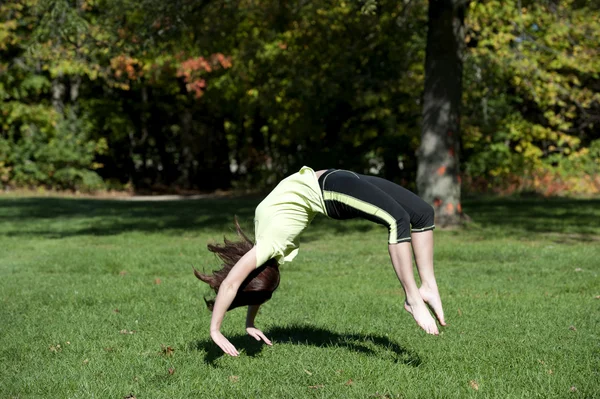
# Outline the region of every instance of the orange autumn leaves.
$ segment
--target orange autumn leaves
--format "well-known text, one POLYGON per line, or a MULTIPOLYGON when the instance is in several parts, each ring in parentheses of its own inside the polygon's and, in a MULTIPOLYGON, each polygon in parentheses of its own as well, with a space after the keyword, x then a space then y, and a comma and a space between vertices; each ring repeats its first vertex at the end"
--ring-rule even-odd
POLYGON ((224 69, 228 69, 232 67, 231 57, 223 55, 222 53, 215 53, 206 58, 201 56, 195 57, 190 57, 180 60, 184 57, 181 53, 173 59, 167 60, 155 60, 147 62, 122 54, 111 59, 110 64, 114 77, 120 82, 115 85, 125 90, 130 89, 130 82, 140 79, 152 72, 159 70, 164 73, 173 78, 180 78, 184 81, 187 92, 192 93, 196 99, 201 98, 206 88, 206 81, 205 74, 224 69))
POLYGON ((110 61, 111 68, 114 70, 114 75, 116 78, 120 78, 124 75, 130 80, 134 80, 142 75, 141 68, 142 65, 141 62, 134 58, 130 57, 126 55, 120 55, 113 58, 110 61))
POLYGON ((206 81, 201 76, 202 72, 207 72, 209 73, 216 69, 229 69, 232 65, 231 58, 227 57, 220 53, 217 53, 210 56, 208 60, 203 57, 190 58, 182 62, 177 72, 177 77, 183 77, 186 84, 186 89, 190 92, 194 93, 195 97, 199 98, 203 95, 203 91, 206 86, 206 81))

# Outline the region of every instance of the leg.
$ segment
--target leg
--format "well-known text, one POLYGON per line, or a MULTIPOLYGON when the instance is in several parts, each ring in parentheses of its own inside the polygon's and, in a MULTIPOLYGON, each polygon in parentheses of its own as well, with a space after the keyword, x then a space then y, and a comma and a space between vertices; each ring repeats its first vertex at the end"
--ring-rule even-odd
POLYGON ((359 175, 362 179, 376 186, 393 198, 396 202, 406 210, 410 217, 410 223, 413 231, 425 231, 434 229, 434 212, 433 208, 417 195, 401 186, 390 181, 375 176, 363 175, 359 175))
POLYGON ((391 260, 397 275, 405 292, 406 298, 404 306, 407 311, 411 314, 419 326, 428 333, 436 335, 439 333, 435 321, 429 312, 425 304, 414 278, 412 263, 412 259, 409 242, 401 242, 396 244, 389 244, 389 251, 391 260))
POLYGON ((433 208, 414 193, 392 182, 378 177, 373 176, 359 175, 364 179, 380 188, 387 193, 403 207, 409 214, 412 227, 412 246, 418 270, 422 285, 419 290, 424 301, 431 307, 435 314, 441 325, 446 325, 441 301, 434 273, 433 260, 433 243, 434 213, 433 208))
POLYGON ((414 277, 410 241, 410 216, 397 201, 377 186, 373 185, 351 172, 340 171, 331 174, 324 179, 322 187, 328 215, 333 218, 344 219, 359 217, 387 226, 389 231, 389 252, 394 269, 401 283, 406 295, 404 307, 414 318, 418 325, 430 334, 439 334, 435 321, 429 312, 421 296, 414 277))
POLYGON ((422 285, 419 289, 422 298, 432 309, 441 325, 446 326, 442 304, 437 285, 436 279, 434 274, 433 257, 433 231, 416 232, 412 232, 412 246, 418 270, 422 285))

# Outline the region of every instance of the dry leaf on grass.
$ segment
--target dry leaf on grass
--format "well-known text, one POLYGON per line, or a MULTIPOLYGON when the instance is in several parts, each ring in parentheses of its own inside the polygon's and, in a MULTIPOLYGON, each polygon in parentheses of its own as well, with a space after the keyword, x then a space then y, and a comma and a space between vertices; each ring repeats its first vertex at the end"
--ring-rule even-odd
POLYGON ((228 377, 231 382, 234 383, 238 382, 239 380, 239 376, 233 375, 232 375, 228 377))
POLYGON ((127 273, 127 271, 123 270, 119 272, 120 277, 121 276, 125 276, 127 273))
POLYGON ((130 394, 123 397, 125 399, 136 399, 135 395, 134 394, 130 394))
POLYGON ((598 295, 594 297, 596 298, 594 299, 600 299, 600 295, 598 295))
POLYGON ((121 311, 118 309, 114 309, 113 311, 114 313, 118 313, 121 311))
POLYGON ((84 361, 83 359, 83 364, 86 365, 89 363, 89 359, 85 359, 84 361))
POLYGON ((135 330, 129 330, 123 329, 119 331, 121 335, 122 334, 128 334, 130 335, 135 333, 135 330))
POLYGON ((170 374, 168 375, 173 375, 175 371, 175 369, 173 368, 169 368, 168 373, 170 374))
POLYGON ((305 369, 304 370, 308 375, 312 375, 313 373, 305 369))
POLYGON ((172 356, 174 352, 174 350, 172 347, 168 346, 161 345, 161 354, 167 356, 172 356))
POLYGON ((553 370, 551 369, 549 369, 548 372, 548 374, 552 375, 553 374, 553 370))
POLYGON ((59 344, 55 344, 57 345, 50 345, 49 350, 54 353, 56 353, 62 351, 61 345, 59 344))
POLYGON ((160 282, 162 282, 160 278, 156 278, 154 281, 155 284, 158 285, 162 283, 160 282))
POLYGON ((580 272, 584 269, 580 268, 577 268, 576 267, 575 272, 580 272))
POLYGON ((350 386, 354 384, 353 383, 352 379, 349 379, 345 384, 346 386, 350 386))
POLYGON ((460 308, 458 308, 457 312, 459 316, 462 316, 462 312, 460 308))
POLYGON ((568 328, 573 331, 577 331, 576 327, 572 325, 568 328))
POLYGON ((324 385, 319 385, 321 384, 317 385, 309 386, 310 389, 319 389, 324 387, 324 385))
POLYGON ((576 392, 577 390, 578 389, 574 386, 571 386, 570 389, 571 392, 576 392))
POLYGON ((477 382, 475 380, 471 380, 469 383, 470 387, 475 390, 477 391, 479 390, 479 386, 477 382))

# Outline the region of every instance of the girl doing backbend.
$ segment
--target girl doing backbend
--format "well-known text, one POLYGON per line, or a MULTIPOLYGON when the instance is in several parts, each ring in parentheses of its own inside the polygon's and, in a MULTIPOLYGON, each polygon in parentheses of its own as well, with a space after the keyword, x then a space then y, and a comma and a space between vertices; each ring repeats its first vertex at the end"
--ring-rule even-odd
POLYGON ((197 277, 211 286, 217 293, 215 300, 207 303, 212 312, 210 331, 211 338, 224 352, 232 356, 239 354, 235 347, 221 334, 220 329, 226 311, 241 306, 248 306, 246 329, 249 335, 270 345, 270 340, 259 330, 254 327, 254 320, 260 305, 269 299, 279 283, 278 265, 291 260, 296 256, 299 248, 298 237, 318 213, 337 219, 363 218, 386 226, 389 231, 388 249, 393 266, 406 295, 404 307, 413 317, 418 325, 429 334, 438 335, 438 328, 427 307, 431 308, 441 325, 445 325, 444 314, 433 268, 433 243, 434 209, 413 193, 385 179, 334 169, 315 171, 305 166, 298 172, 281 181, 277 186, 257 207, 255 213, 255 244, 243 233, 236 222, 237 232, 243 240, 239 242, 225 241, 225 245, 208 245, 209 250, 217 254, 224 262, 222 269, 210 275, 194 272, 197 277), (422 285, 418 287, 413 275, 411 245, 422 285))

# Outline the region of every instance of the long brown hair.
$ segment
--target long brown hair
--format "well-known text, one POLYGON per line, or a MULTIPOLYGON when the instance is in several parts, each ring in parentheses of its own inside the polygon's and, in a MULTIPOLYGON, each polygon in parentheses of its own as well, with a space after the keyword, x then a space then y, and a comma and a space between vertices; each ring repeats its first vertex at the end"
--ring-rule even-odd
MULTIPOLYGON (((233 309, 237 307, 251 305, 259 305, 270 299, 274 290, 278 287, 280 278, 278 266, 276 259, 271 259, 249 274, 240 286, 234 299, 228 310, 233 309)), ((223 262, 221 269, 213 271, 211 275, 198 272, 194 267, 194 273, 197 278, 206 283, 217 293, 220 286, 233 267, 247 252, 253 248, 254 244, 243 231, 240 227, 236 216, 235 221, 235 225, 239 241, 231 241, 224 237, 224 244, 207 244, 208 250, 216 254, 223 262)), ((204 299, 209 310, 213 310, 215 299, 208 300, 204 299)))

